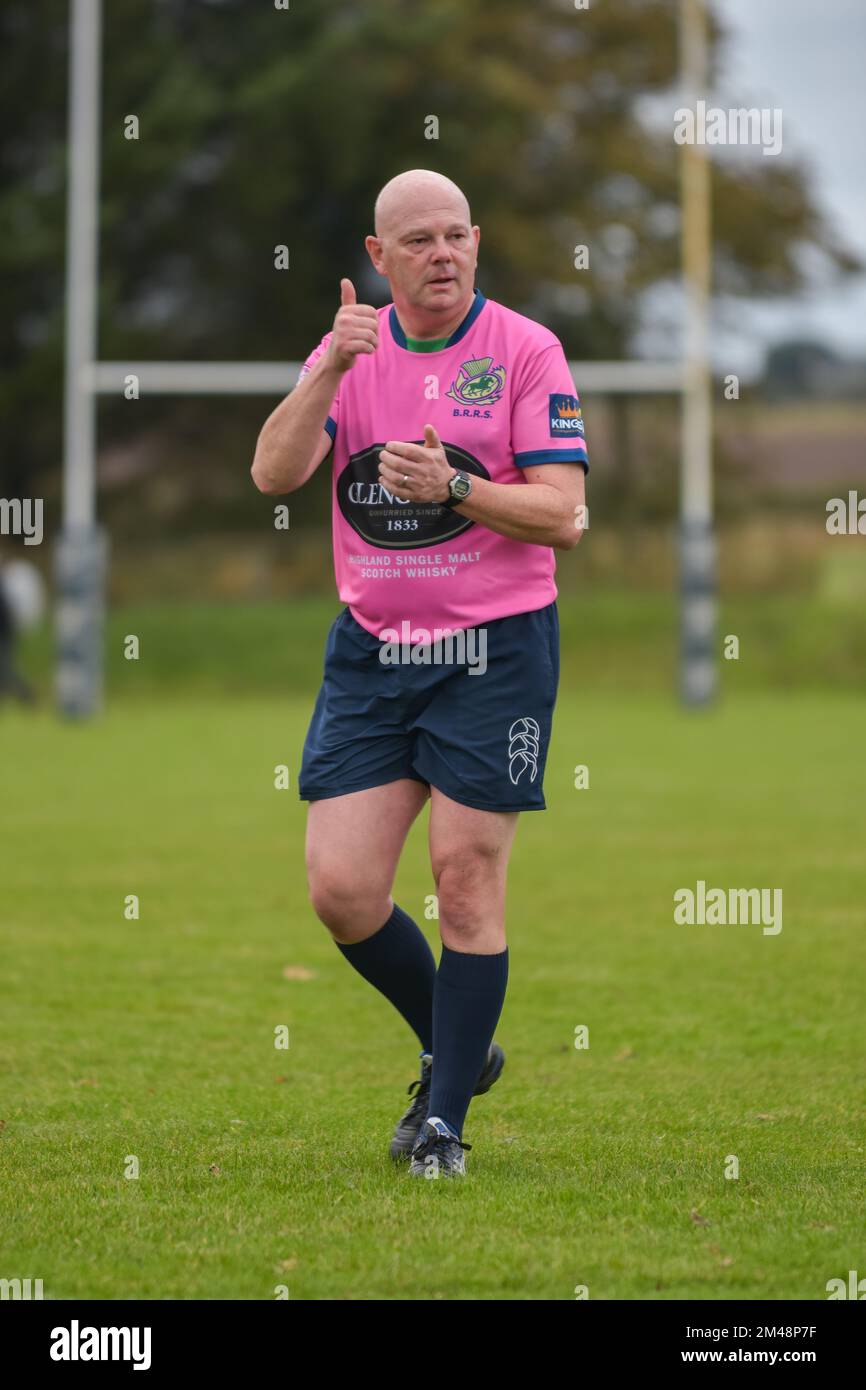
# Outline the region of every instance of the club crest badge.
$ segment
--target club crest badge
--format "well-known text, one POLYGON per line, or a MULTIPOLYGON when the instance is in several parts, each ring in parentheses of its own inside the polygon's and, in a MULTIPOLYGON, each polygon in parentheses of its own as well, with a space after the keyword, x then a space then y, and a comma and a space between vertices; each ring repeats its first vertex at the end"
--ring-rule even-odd
POLYGON ((484 404, 492 404, 500 399, 504 391, 506 371, 503 365, 492 368, 493 358, 488 357, 463 362, 456 377, 445 395, 465 405, 484 404))

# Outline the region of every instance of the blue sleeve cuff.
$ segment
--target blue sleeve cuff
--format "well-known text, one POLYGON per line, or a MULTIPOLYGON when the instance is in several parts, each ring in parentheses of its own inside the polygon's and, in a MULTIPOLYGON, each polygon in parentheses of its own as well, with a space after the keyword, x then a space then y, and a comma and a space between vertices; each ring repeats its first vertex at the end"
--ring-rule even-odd
POLYGON ((325 422, 324 427, 333 442, 337 429, 337 422, 328 416, 325 422))
POLYGON ((586 474, 589 470, 588 458, 585 451, 577 449, 543 449, 516 453, 513 458, 517 467, 524 467, 552 463, 580 463, 583 467, 586 474))

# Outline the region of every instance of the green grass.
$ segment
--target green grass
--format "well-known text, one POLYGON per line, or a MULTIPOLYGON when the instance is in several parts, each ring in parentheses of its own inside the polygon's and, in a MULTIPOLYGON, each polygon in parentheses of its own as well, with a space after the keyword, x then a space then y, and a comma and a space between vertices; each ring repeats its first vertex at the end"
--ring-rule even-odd
MULTIPOLYGON (((341 606, 336 599, 306 597, 285 602, 222 604, 186 601, 133 604, 109 615, 106 644, 107 683, 110 694, 152 700, 169 694, 175 697, 249 694, 308 695, 318 684, 327 627, 341 606), (140 638, 140 660, 127 661, 123 644, 130 633, 140 638)), ((808 595, 738 595, 722 604, 718 626, 719 638, 735 633, 740 639, 740 660, 722 663, 723 680, 730 691, 834 689, 866 692, 866 626, 856 588, 853 601, 831 601, 808 595)), ((676 682, 678 623, 675 596, 661 592, 618 590, 601 586, 559 598, 563 688, 583 691, 670 691, 676 682)), ((44 628, 28 638, 21 663, 47 696, 50 691, 52 653, 50 632, 44 628)))
MULTIPOLYGON (((511 986, 498 1034, 509 1056, 503 1080, 470 1111, 467 1182, 413 1182, 387 1160, 387 1142, 416 1066, 416 1047, 396 1014, 347 967, 308 908, 302 869, 303 806, 271 783, 275 763, 297 770, 310 696, 115 700, 101 723, 63 728, 46 713, 0 717, 2 900, 0 1135, 1 1276, 43 1278, 46 1298, 270 1298, 285 1283, 293 1299, 566 1299, 583 1283, 593 1298, 824 1298, 826 1280, 864 1267, 862 1080, 866 881, 861 824, 866 786, 862 701, 849 694, 736 694, 710 715, 686 716, 663 694, 582 693, 578 679, 566 680, 546 782, 548 813, 523 816, 512 863, 509 910, 511 986), (718 885, 782 887, 785 926, 775 938, 754 927, 674 927, 672 892, 701 878, 718 885), (590 789, 573 790, 574 764, 590 765, 590 789), (140 894, 141 920, 124 920, 124 898, 140 894), (576 1025, 590 1027, 590 1050, 574 1050, 576 1025), (289 1051, 273 1048, 277 1025, 290 1026, 289 1051), (725 1180, 726 1156, 739 1157, 740 1179, 725 1180), (123 1177, 128 1154, 139 1158, 139 1180, 123 1177), (286 979, 285 966, 305 966, 312 979, 286 979)), ((396 899, 421 920, 429 883, 423 816, 413 831, 398 877, 396 899)), ((322 627, 297 661, 318 666, 322 627)))

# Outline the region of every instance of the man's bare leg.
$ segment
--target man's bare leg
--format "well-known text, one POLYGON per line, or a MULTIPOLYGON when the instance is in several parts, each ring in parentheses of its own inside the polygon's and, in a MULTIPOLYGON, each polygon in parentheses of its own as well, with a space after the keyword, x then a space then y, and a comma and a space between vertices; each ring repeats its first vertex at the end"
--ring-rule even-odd
POLYGON ((499 953, 505 949, 505 903, 508 863, 520 813, 485 811, 459 804, 433 787, 429 828, 430 859, 438 894, 440 931, 443 944, 453 951, 480 954, 499 953))
POLYGON ((400 779, 394 783, 309 803, 306 842, 306 864, 311 901, 316 912, 338 944, 351 944, 368 938, 386 923, 394 904, 390 896, 396 869, 409 830, 430 794, 426 784, 410 779, 400 779))
POLYGON ((418 1037, 423 1055, 432 1049, 432 1017, 436 964, 428 942, 415 922, 392 901, 391 892, 396 868, 408 831, 429 795, 427 785, 407 778, 386 785, 309 804, 306 857, 310 894, 314 909, 353 968, 391 1002, 418 1037))

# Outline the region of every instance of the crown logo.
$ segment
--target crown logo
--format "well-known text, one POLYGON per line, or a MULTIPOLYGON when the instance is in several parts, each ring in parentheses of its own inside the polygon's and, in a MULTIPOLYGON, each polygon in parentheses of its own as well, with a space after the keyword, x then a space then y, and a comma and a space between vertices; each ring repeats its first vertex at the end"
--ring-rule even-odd
POLYGON ((557 407, 557 413, 560 418, 575 418, 581 416, 580 408, 574 408, 569 406, 561 407, 557 407))

